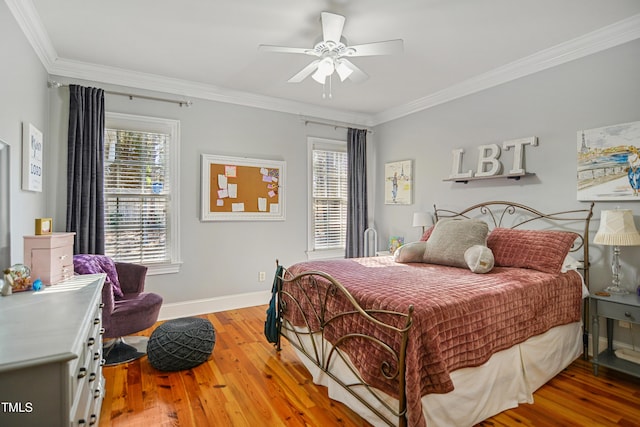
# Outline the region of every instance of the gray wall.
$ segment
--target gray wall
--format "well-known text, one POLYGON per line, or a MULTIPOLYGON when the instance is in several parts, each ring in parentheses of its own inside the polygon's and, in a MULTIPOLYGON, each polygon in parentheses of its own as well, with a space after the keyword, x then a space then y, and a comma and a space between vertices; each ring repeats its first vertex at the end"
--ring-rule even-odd
MULTIPOLYGON (((10 146, 10 177, 9 188, 10 192, 11 264, 23 262, 23 235, 35 233, 34 218, 39 217, 49 217, 53 213, 46 208, 47 191, 39 192, 29 192, 21 190, 22 158, 22 123, 31 123, 44 133, 44 144, 43 153, 45 157, 43 172, 45 182, 50 177, 54 167, 50 160, 49 156, 53 149, 48 138, 48 101, 47 74, 42 64, 27 41, 7 7, 5 2, 0 2, 0 56, 3 60, 0 70, 0 139, 10 146)), ((1 264, 0 268, 10 267, 1 264)), ((5 229, 0 234, 4 235, 5 229)))
MULTIPOLYGON (((640 42, 636 41, 381 125, 369 136, 373 192, 371 204, 381 250, 388 235, 403 235, 407 241, 418 239, 420 231, 411 227, 412 212, 432 209, 433 204, 459 207, 489 199, 505 199, 530 204, 542 210, 562 210, 585 206, 575 198, 576 130, 640 120, 640 42), (441 181, 450 174, 452 149, 465 148, 465 168, 475 168, 478 145, 537 135, 540 146, 526 149, 526 168, 537 176, 519 181, 496 180, 459 184, 441 181), (384 204, 382 172, 386 162, 413 158, 416 181, 413 206, 388 206, 384 204)), ((196 99, 189 109, 165 103, 108 95, 105 102, 108 111, 179 119, 181 123, 181 249, 183 264, 180 273, 149 277, 147 288, 162 294, 168 303, 222 297, 267 290, 271 283, 258 281, 258 271, 274 272, 276 258, 286 265, 305 258, 307 205, 307 135, 344 140, 346 130, 305 124, 295 115, 196 99), (287 164, 287 220, 278 222, 199 222, 200 171, 199 156, 204 153, 286 160, 287 164)), ((54 217, 54 231, 63 231, 65 214, 66 134, 68 115, 68 89, 46 89, 47 73, 4 4, 0 2, 0 38, 11 43, 3 43, 0 52, 6 66, 0 68, 0 138, 11 145, 11 204, 12 262, 22 261, 22 235, 33 233, 33 218, 44 216, 54 217), (45 191, 39 194, 20 190, 21 122, 31 122, 45 133, 45 191)), ((593 247, 593 289, 605 287, 609 280, 609 248, 593 247)), ((638 283, 638 248, 624 248, 625 279, 638 283)), ((76 82, 121 91, 129 90, 91 82, 76 82)), ((597 203, 596 218, 600 210, 614 207, 613 203, 597 203)), ((636 212, 640 214, 638 203, 622 203, 636 212)), ((513 155, 507 151, 503 156, 507 164, 513 155)))
MULTIPOLYGON (((383 196, 379 193, 375 205, 375 216, 380 240, 388 239, 388 235, 404 235, 406 241, 417 240, 421 232, 411 227, 412 212, 424 210, 433 211, 433 204, 443 207, 460 208, 485 200, 509 200, 531 205, 544 212, 585 208, 589 205, 576 199, 577 130, 640 120, 640 40, 630 43, 474 94, 376 127, 377 151, 377 169, 383 170, 385 162, 408 159, 414 159, 415 179, 414 205, 405 206, 385 205, 383 196), (525 169, 537 175, 518 181, 499 179, 461 183, 444 182, 451 172, 452 149, 465 149, 463 171, 477 169, 477 146, 537 135, 539 146, 525 148, 525 169)), ((592 245, 592 290, 609 286, 611 276, 609 266, 611 252, 609 247, 592 245)), ((640 248, 630 247, 622 250, 625 280, 636 285, 640 284, 640 248)), ((636 202, 619 203, 600 202, 595 205, 595 218, 592 224, 593 234, 597 230, 600 210, 620 207, 632 209, 639 225, 640 205, 636 202)), ((508 168, 513 158, 512 151, 503 151, 501 159, 508 168)), ((383 187, 383 175, 377 174, 378 189, 383 187)))
MULTIPOLYGON (((346 140, 346 129, 308 124, 307 127, 299 116, 193 98, 194 106, 187 108, 169 103, 136 99, 106 94, 105 105, 106 111, 176 119, 181 123, 180 177, 181 221, 181 255, 183 263, 180 273, 150 276, 147 281, 148 289, 160 293, 167 303, 173 303, 222 297, 270 290, 276 259, 286 265, 306 259, 307 237, 307 136, 346 140), (273 221, 201 222, 199 218, 200 210, 200 157, 202 153, 286 161, 286 221, 273 221), (258 282, 259 271, 267 272, 267 282, 258 282)), ((66 179, 66 140, 68 117, 68 87, 52 90, 50 102, 52 137, 60 167, 55 180, 62 184, 66 179)), ((57 185, 50 189, 55 203, 55 217, 64 219, 66 192, 64 185, 57 185)), ((101 87, 108 91, 128 92, 132 89, 111 86, 93 82, 74 81, 79 84, 101 87)), ((151 93, 135 90, 135 93, 169 98, 166 94, 151 93)), ((62 78, 54 76, 55 81, 69 82, 62 78)))

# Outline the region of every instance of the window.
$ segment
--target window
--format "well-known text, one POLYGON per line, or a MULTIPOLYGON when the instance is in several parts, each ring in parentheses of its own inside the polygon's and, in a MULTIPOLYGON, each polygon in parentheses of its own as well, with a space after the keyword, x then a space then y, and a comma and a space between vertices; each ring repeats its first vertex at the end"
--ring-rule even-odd
POLYGON ((179 216, 178 183, 179 121, 111 113, 106 113, 104 167, 105 227, 105 254, 118 261, 143 264, 149 267, 149 274, 177 272, 179 265, 179 216))
POLYGON ((330 257, 343 257, 346 243, 347 207, 347 161, 346 142, 314 138, 309 138, 310 164, 310 207, 309 258, 330 257))

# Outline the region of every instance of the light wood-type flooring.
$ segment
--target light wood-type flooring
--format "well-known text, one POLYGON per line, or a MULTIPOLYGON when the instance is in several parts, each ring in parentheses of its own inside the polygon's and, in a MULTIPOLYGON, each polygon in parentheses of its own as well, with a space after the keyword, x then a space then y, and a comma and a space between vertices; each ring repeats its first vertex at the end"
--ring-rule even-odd
MULTIPOLYGON (((326 388, 314 385, 308 373, 286 341, 278 354, 263 336, 266 305, 198 316, 211 320, 216 332, 216 341, 213 353, 208 361, 190 370, 168 373, 155 370, 145 357, 137 361, 104 369, 106 392, 101 413, 100 426, 188 427, 231 426, 235 427, 292 426, 369 426, 361 418, 344 405, 327 398, 326 388)), ((593 377, 591 364, 580 358, 534 394, 535 404, 521 404, 518 408, 506 411, 479 424, 483 426, 640 426, 640 379, 602 368, 598 377, 593 377)), ((159 323, 140 334, 148 336, 159 323)))

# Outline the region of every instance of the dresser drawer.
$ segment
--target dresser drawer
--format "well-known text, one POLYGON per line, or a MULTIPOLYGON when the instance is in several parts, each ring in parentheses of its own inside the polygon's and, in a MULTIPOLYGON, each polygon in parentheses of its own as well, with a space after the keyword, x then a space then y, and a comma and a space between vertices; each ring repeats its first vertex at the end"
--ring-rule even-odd
POLYGON ((627 321, 635 323, 640 323, 640 307, 622 304, 608 301, 598 300, 597 305, 598 315, 613 319, 627 321))

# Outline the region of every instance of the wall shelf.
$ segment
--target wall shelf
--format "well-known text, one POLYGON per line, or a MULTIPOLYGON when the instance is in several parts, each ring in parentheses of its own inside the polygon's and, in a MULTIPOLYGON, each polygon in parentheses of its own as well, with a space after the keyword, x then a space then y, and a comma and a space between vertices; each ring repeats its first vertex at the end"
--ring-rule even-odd
POLYGON ((518 181, 522 177, 535 176, 535 173, 523 172, 525 173, 515 174, 496 175, 490 176, 471 177, 449 178, 443 179, 443 181, 452 181, 458 183, 467 183, 470 181, 477 181, 491 179, 503 178, 510 179, 518 181))

